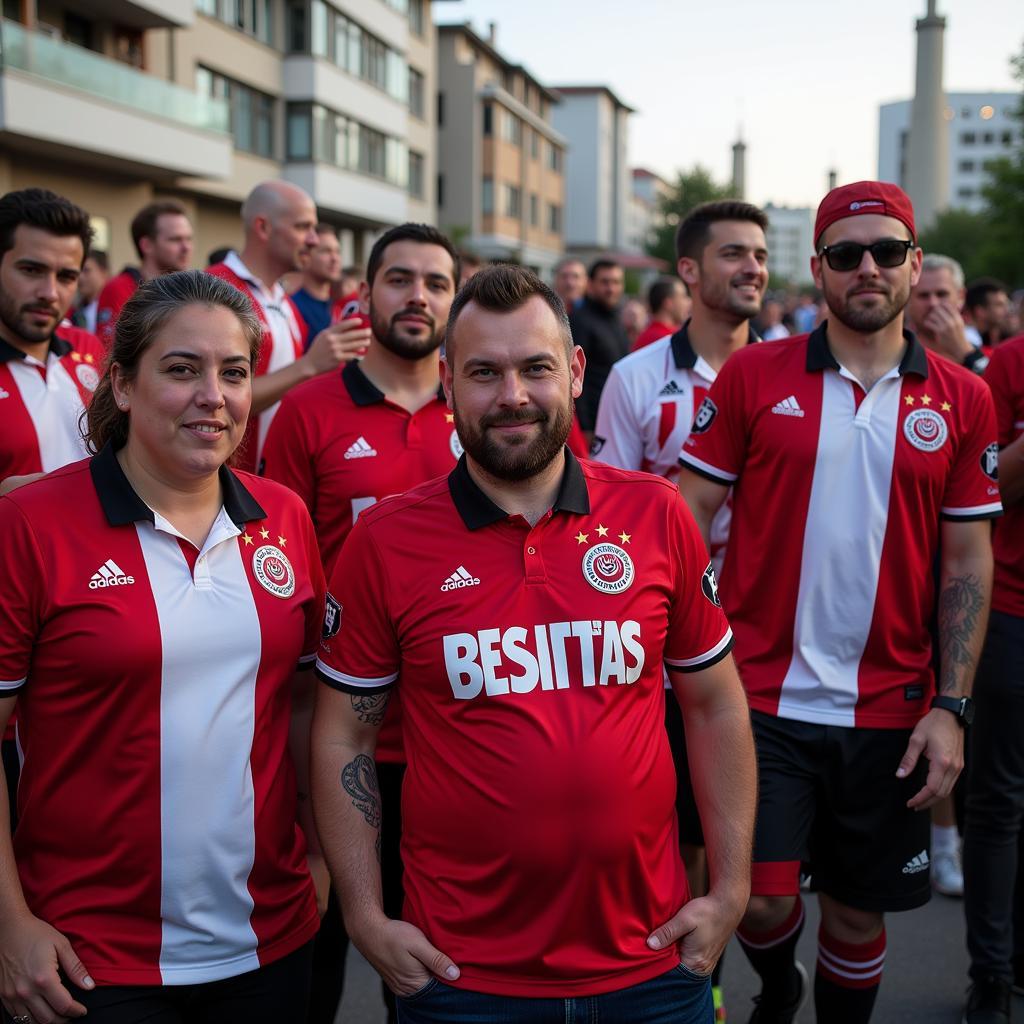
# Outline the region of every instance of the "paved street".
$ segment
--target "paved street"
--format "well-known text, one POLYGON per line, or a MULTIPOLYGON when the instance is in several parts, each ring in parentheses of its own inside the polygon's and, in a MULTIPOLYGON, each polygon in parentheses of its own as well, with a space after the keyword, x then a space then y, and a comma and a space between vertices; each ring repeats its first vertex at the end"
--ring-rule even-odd
MULTIPOLYGON (((960 1022, 966 982, 967 959, 964 946, 961 902, 936 895, 927 907, 911 913, 891 916, 888 923, 888 952, 886 970, 873 1019, 874 1024, 956 1024, 960 1022)), ((346 995, 337 1019, 338 1024, 383 1024, 385 1019, 378 978, 363 959, 353 950, 349 957, 346 995)), ((755 977, 734 941, 727 953, 724 979, 729 1020, 735 1024, 745 1024, 756 988, 755 977)), ((814 897, 807 899, 808 918, 798 953, 812 975, 816 955, 817 907, 814 897)), ((1014 1019, 1024 1021, 1024 998, 1014 997, 1014 1019)), ((804 1024, 815 1021, 810 1004, 798 1018, 804 1024)))

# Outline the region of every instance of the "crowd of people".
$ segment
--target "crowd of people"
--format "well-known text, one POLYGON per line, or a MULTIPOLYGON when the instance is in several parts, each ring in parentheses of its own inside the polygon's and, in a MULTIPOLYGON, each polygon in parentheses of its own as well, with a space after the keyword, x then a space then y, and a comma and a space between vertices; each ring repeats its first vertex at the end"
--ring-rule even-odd
POLYGON ((487 266, 428 224, 399 224, 377 238, 364 267, 343 267, 338 235, 302 188, 275 180, 257 185, 241 207, 243 246, 216 251, 198 271, 187 209, 171 199, 147 205, 131 222, 139 262, 115 275, 93 243, 89 214, 69 199, 35 187, 0 197, 0 706, 5 786, 0 786, 0 997, 5 1024, 262 1021, 335 1021, 350 939, 379 973, 391 1021, 723 1022, 722 953, 734 933, 762 985, 752 1011, 729 1001, 730 1019, 790 1024, 811 998, 820 1024, 867 1024, 884 971, 887 914, 921 907, 935 890, 963 898, 971 963, 966 1024, 1008 1023, 1011 988, 1024 986, 1024 860, 1019 854, 1024 814, 1024 339, 1009 288, 989 278, 967 284, 954 259, 920 251, 910 199, 890 183, 860 182, 831 190, 816 213, 813 293, 770 294, 765 212, 739 199, 699 205, 678 225, 676 271, 630 299, 616 258, 560 260, 549 284, 515 264, 487 266), (821 909, 814 981, 795 956, 809 890, 821 909))

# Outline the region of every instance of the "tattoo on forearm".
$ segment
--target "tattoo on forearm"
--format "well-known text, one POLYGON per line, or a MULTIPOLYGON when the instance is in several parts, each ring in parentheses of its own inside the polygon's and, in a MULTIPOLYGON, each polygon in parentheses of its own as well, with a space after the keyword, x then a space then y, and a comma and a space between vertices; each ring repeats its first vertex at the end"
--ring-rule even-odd
POLYGON ((381 808, 379 788, 375 764, 372 758, 364 754, 359 754, 343 769, 341 779, 343 787, 350 796, 354 805, 362 814, 368 825, 376 829, 380 829, 381 817, 381 808))
POLYGON ((982 586, 978 577, 970 574, 950 579, 940 594, 938 628, 941 651, 941 670, 939 693, 961 693, 964 672, 972 670, 975 663, 975 638, 984 601, 982 586))
POLYGON ((374 726, 379 726, 384 718, 390 695, 389 690, 381 693, 366 695, 354 694, 350 696, 351 705, 361 722, 374 726))

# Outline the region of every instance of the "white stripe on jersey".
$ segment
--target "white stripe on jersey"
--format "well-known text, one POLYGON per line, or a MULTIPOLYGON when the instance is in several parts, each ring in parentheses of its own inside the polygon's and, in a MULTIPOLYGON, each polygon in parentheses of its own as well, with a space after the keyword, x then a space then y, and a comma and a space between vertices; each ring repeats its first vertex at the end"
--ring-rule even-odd
POLYGON ((12 360, 6 364, 17 385, 25 408, 33 424, 38 441, 42 471, 49 472, 86 457, 89 453, 79 431, 79 418, 84 408, 78 388, 68 372, 54 355, 47 360, 45 381, 38 365, 24 360, 12 360))
POLYGON ((854 417, 854 394, 848 380, 836 373, 822 374, 822 410, 813 479, 804 527, 799 590, 795 617, 793 655, 780 692, 778 716, 808 722, 854 727, 859 667, 872 622, 887 522, 902 378, 895 372, 877 382, 863 399, 854 417))
POLYGON ((160 626, 162 657, 160 717, 162 939, 160 965, 164 984, 202 983, 258 969, 257 938, 250 921, 254 906, 247 884, 255 859, 255 798, 250 762, 255 725, 255 688, 261 657, 260 622, 237 543, 220 543, 236 528, 220 517, 200 554, 217 585, 196 585, 182 568, 183 556, 177 544, 147 522, 136 524, 160 626), (212 664, 217 684, 211 686, 212 664))
POLYGON ((339 671, 329 666, 318 658, 316 662, 316 670, 327 678, 339 683, 355 687, 370 688, 388 686, 395 682, 399 676, 397 672, 387 676, 375 678, 365 678, 353 676, 339 671))

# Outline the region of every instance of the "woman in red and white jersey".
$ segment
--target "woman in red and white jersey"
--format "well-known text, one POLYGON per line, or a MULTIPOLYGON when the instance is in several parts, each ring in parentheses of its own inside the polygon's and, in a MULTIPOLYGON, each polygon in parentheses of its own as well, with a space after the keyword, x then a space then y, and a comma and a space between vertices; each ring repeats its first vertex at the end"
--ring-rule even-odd
POLYGON ((21 775, 14 847, 7 841, 5 788, 0 784, 0 997, 6 1012, 19 1024, 88 1016, 97 1024, 304 1020, 318 906, 311 874, 323 875, 310 817, 305 811, 309 719, 312 667, 323 618, 324 582, 312 526, 302 501, 282 486, 227 467, 246 426, 261 329, 246 296, 208 274, 182 271, 144 283, 121 311, 109 366, 87 414, 91 456, 0 498, 0 573, 6 584, 0 615, 0 729, 17 706, 21 775))

